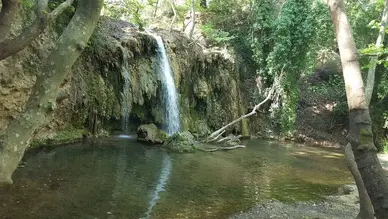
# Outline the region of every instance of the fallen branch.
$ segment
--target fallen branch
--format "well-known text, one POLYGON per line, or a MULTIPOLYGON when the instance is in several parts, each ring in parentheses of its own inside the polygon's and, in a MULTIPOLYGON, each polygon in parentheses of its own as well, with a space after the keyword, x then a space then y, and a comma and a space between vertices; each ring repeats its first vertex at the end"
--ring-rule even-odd
POLYGON ((266 98, 258 104, 254 106, 254 107, 250 113, 246 114, 231 122, 212 133, 203 141, 207 143, 216 141, 226 130, 226 129, 235 124, 246 118, 247 118, 256 114, 260 107, 268 101, 274 96, 276 88, 278 88, 278 86, 280 82, 283 75, 283 73, 281 73, 281 75, 276 79, 275 80, 266 98))
POLYGON ((206 142, 209 143, 215 141, 220 137, 223 135, 221 134, 223 134, 227 131, 225 130, 221 130, 221 132, 220 133, 216 133, 218 134, 215 138, 207 140, 206 142))
POLYGON ((237 146, 225 147, 220 147, 209 149, 203 149, 203 151, 208 152, 213 152, 223 150, 231 150, 239 148, 244 148, 247 146, 243 145, 235 145, 237 146))

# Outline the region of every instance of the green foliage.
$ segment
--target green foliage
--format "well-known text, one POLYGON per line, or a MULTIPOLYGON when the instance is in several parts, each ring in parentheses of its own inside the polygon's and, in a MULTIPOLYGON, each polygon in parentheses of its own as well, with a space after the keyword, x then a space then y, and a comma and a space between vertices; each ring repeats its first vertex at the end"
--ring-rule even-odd
POLYGON ((278 19, 274 22, 274 26, 270 29, 274 30, 271 34, 275 43, 266 60, 267 64, 266 71, 261 73, 264 78, 272 78, 279 77, 280 73, 284 72, 283 80, 281 84, 282 88, 282 106, 280 120, 281 127, 283 132, 291 131, 295 128, 296 110, 297 103, 299 99, 299 90, 297 84, 301 73, 307 69, 307 53, 309 50, 309 45, 312 39, 314 30, 313 25, 314 20, 311 15, 312 7, 311 9, 312 1, 308 0, 288 0, 283 6, 278 19))
POLYGON ((388 139, 384 139, 383 141, 382 139, 382 147, 381 152, 386 153, 384 154, 388 154, 388 139))
POLYGON ((201 30, 205 36, 210 42, 212 44, 218 45, 228 43, 232 40, 236 38, 237 37, 233 36, 228 32, 224 31, 220 29, 214 29, 213 26, 214 25, 208 24, 201 26, 201 30))
POLYGON ((21 0, 21 4, 25 9, 29 9, 33 8, 34 4, 34 1, 28 0, 21 0))
MULTIPOLYGON (((117 19, 122 18, 120 19, 125 19, 138 25, 140 29, 143 29, 146 24, 144 19, 141 18, 141 11, 144 9, 145 5, 144 5, 137 0, 124 0, 119 3, 104 3, 104 8, 107 13, 107 16, 109 16, 117 19)), ((149 0, 147 4, 154 4, 154 0, 149 0)))

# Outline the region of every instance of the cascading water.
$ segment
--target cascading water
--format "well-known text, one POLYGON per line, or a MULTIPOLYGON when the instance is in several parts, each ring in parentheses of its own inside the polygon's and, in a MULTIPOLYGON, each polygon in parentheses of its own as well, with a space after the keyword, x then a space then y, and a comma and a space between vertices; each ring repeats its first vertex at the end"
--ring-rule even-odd
POLYGON ((157 42, 158 48, 158 59, 162 76, 162 82, 163 94, 165 106, 165 131, 170 135, 175 133, 180 130, 180 123, 178 103, 177 98, 177 94, 176 90, 172 71, 169 62, 162 38, 159 36, 154 34, 150 34, 155 38, 157 42))
POLYGON ((129 117, 131 106, 131 84, 130 75, 128 69, 128 55, 127 51, 123 48, 123 55, 122 76, 124 79, 123 89, 122 96, 122 130, 124 131, 128 131, 129 125, 129 117))

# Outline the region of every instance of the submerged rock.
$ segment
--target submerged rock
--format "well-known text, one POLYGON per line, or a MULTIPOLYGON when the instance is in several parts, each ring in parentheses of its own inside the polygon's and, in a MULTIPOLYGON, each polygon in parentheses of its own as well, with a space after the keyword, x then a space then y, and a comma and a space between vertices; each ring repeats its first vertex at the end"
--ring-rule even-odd
POLYGON ((146 124, 138 127, 137 132, 137 141, 149 144, 163 144, 167 138, 167 134, 163 131, 157 128, 155 124, 146 124))
POLYGON ((190 153, 194 152, 196 148, 195 145, 195 139, 193 135, 189 132, 187 131, 183 131, 185 132, 180 132, 176 133, 171 136, 164 142, 163 147, 171 151, 181 153, 190 153))

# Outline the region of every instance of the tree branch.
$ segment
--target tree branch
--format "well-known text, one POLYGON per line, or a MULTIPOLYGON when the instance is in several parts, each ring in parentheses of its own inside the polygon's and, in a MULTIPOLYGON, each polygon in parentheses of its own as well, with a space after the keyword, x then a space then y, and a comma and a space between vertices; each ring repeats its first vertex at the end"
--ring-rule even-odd
POLYGON ((266 98, 258 104, 254 106, 254 107, 250 113, 246 114, 231 122, 219 129, 214 132, 208 137, 205 140, 205 142, 212 142, 217 140, 226 130, 226 129, 240 121, 251 116, 255 115, 260 107, 265 103, 271 99, 275 93, 276 87, 277 89, 283 76, 283 70, 282 72, 278 78, 276 79, 275 80, 266 98))
POLYGON ((170 28, 169 26, 170 31, 173 29, 173 25, 175 22, 177 14, 176 12, 175 5, 174 7, 175 3, 174 0, 170 0, 170 5, 173 11, 174 15, 172 20, 170 24, 170 28))
POLYGON ((221 150, 231 150, 239 148, 244 148, 247 146, 243 145, 235 145, 237 146, 224 147, 220 147, 209 149, 202 149, 202 151, 209 152, 213 152, 221 150))
POLYGON ((37 17, 35 21, 22 33, 18 36, 12 39, 4 41, 0 43, 0 61, 21 51, 42 33, 48 25, 52 22, 66 9, 71 6, 74 0, 68 0, 62 3, 54 10, 50 13, 47 14, 48 6, 48 0, 41 0, 37 2, 37 7, 36 11, 37 17))
POLYGON ((20 1, 18 0, 2 0, 2 6, 0 14, 0 42, 5 40, 7 35, 11 31, 11 27, 13 22, 17 16, 20 9, 20 1))
MULTIPOLYGON (((367 104, 369 105, 372 97, 375 81, 375 73, 376 67, 378 60, 378 53, 370 58, 370 64, 369 62, 370 67, 368 73, 366 87, 365 92, 367 104)), ((386 0, 382 16, 381 21, 378 38, 377 38, 375 46, 378 48, 382 47, 384 42, 384 39, 386 28, 388 21, 388 0, 386 0)))

